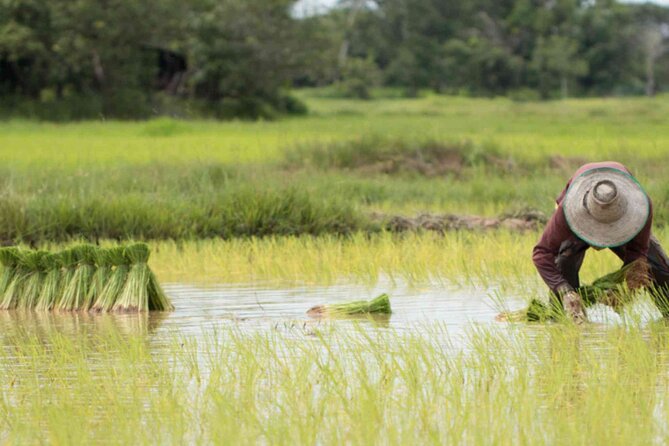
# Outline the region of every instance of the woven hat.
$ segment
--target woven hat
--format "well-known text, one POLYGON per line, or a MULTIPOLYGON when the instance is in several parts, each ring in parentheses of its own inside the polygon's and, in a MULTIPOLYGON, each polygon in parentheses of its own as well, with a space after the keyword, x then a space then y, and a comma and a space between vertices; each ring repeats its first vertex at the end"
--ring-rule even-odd
POLYGON ((606 167, 588 170, 573 180, 562 202, 563 209, 568 225, 575 235, 590 245, 595 247, 608 248, 620 246, 632 240, 644 227, 649 217, 650 207, 648 196, 634 177, 620 170, 606 167))

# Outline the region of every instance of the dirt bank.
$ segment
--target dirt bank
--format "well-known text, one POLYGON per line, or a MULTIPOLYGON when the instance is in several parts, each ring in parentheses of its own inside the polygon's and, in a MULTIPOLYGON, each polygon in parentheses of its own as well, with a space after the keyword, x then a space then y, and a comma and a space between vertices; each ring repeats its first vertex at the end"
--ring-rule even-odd
POLYGON ((421 230, 444 232, 454 230, 480 230, 503 229, 518 231, 536 230, 544 225, 547 220, 546 215, 539 211, 527 211, 519 213, 497 217, 487 217, 468 215, 442 214, 421 214, 415 217, 400 216, 396 215, 376 214, 372 215, 373 220, 382 224, 385 229, 394 232, 401 232, 421 230))

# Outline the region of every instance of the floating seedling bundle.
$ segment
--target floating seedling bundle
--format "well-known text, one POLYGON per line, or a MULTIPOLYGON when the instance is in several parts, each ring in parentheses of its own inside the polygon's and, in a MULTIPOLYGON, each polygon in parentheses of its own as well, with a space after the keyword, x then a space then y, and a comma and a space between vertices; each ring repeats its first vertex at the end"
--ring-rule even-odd
POLYGON ((310 308, 307 313, 310 317, 332 317, 353 315, 374 314, 391 314, 391 308, 388 294, 384 293, 369 301, 356 301, 338 304, 321 305, 310 308))
POLYGON ((13 247, 0 248, 0 263, 3 269, 0 275, 0 309, 33 309, 39 311, 58 310, 65 311, 132 312, 173 310, 173 306, 161 288, 148 264, 150 252, 146 244, 138 243, 132 245, 115 247, 107 249, 89 245, 81 245, 53 253, 44 251, 24 250, 13 247))

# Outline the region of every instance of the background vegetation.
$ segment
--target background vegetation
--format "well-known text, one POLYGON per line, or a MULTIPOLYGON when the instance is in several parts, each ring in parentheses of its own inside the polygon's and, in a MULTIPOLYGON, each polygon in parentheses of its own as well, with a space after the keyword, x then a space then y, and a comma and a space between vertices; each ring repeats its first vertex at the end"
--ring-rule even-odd
POLYGON ((309 116, 272 122, 188 122, 162 118, 141 123, 106 122, 61 125, 12 121, 0 125, 0 204, 0 239, 7 243, 17 241, 33 243, 82 237, 90 239, 184 239, 222 237, 368 232, 383 230, 392 216, 415 216, 420 213, 474 214, 492 217, 533 209, 551 215, 555 198, 575 169, 583 162, 615 158, 627 164, 647 189, 655 205, 655 226, 665 226, 669 217, 666 171, 669 135, 665 120, 669 110, 668 98, 586 99, 544 103, 519 103, 506 99, 467 99, 430 95, 416 99, 381 99, 369 102, 321 97, 320 91, 298 93, 313 111, 309 116))
POLYGON ((589 95, 654 94, 669 86, 669 9, 659 5, 622 3, 611 0, 510 0, 506 1, 376 0, 341 0, 336 7, 318 14, 299 13, 294 0, 200 0, 185 2, 173 0, 115 0, 103 3, 92 0, 5 0, 0 3, 0 117, 19 116, 62 121, 90 118, 142 118, 154 115, 271 118, 283 113, 304 113, 305 105, 287 93, 292 87, 331 86, 329 94, 363 98, 371 98, 373 86, 398 86, 403 95, 416 96, 422 88, 442 93, 478 96, 506 95, 519 100, 589 95))

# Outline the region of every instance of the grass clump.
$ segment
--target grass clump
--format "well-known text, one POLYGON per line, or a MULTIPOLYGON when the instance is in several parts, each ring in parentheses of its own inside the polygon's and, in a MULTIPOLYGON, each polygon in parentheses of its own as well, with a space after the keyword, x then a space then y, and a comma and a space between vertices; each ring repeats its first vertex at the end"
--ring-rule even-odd
POLYGON ((390 314, 392 313, 388 294, 384 293, 369 301, 356 301, 339 304, 332 304, 315 306, 308 310, 308 314, 313 317, 331 317, 366 314, 390 314))
POLYGON ((435 140, 419 141, 410 141, 403 139, 391 139, 375 137, 367 137, 358 139, 300 146, 286 155, 287 166, 312 167, 323 169, 361 169, 369 173, 382 173, 389 174, 411 172, 430 177, 451 173, 458 174, 464 168, 490 164, 501 165, 502 157, 497 149, 491 146, 477 145, 469 141, 439 141, 435 140))

